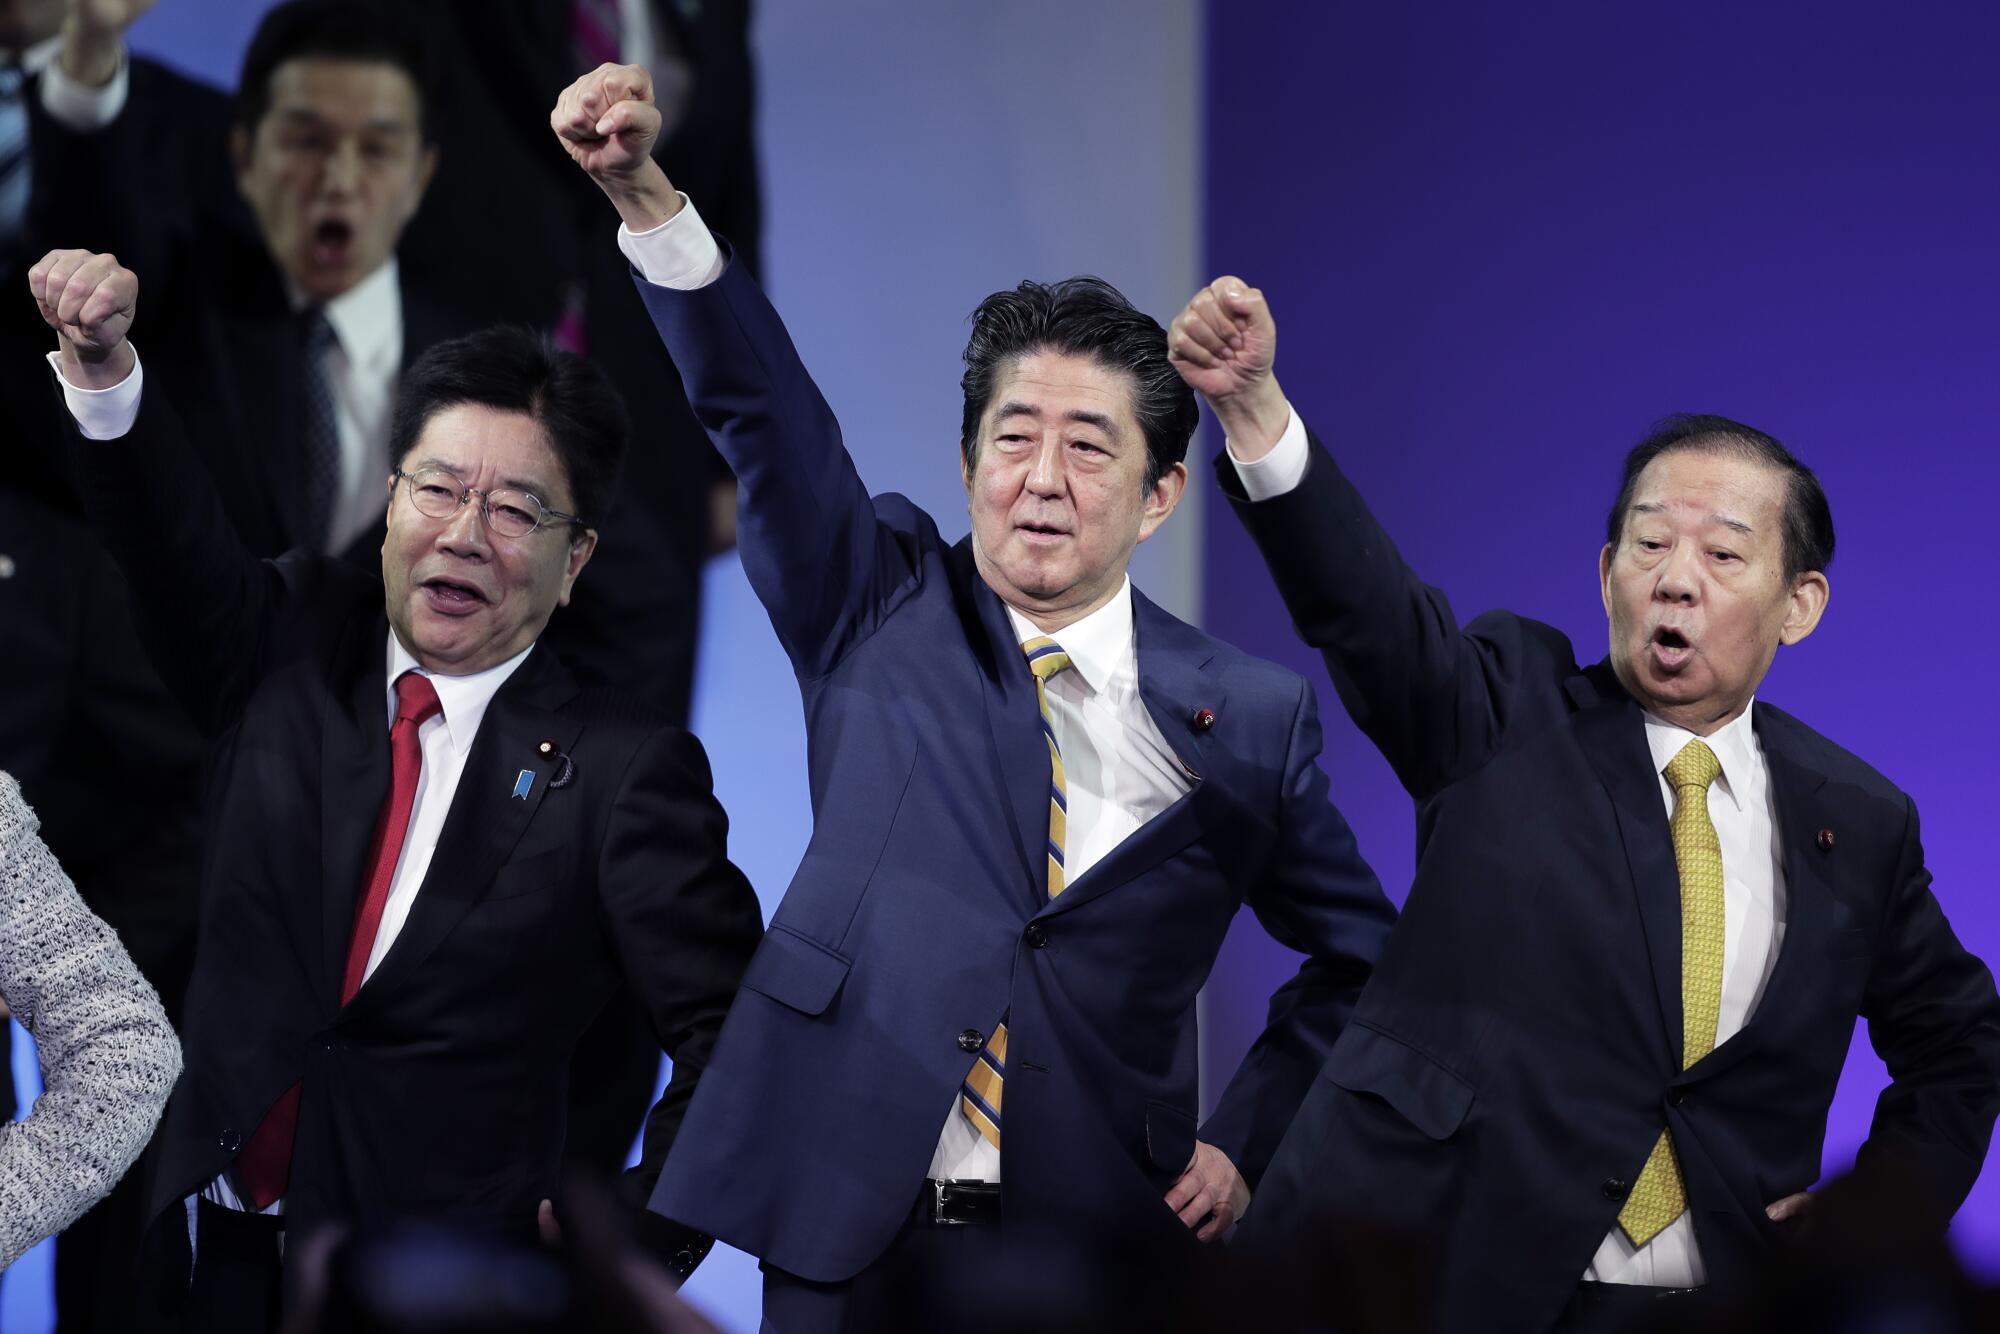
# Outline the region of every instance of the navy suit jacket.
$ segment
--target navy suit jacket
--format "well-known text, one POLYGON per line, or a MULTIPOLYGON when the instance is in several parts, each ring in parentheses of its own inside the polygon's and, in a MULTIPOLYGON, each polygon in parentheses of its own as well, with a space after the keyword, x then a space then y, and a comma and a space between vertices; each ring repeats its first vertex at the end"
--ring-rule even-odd
POLYGON ((1712 1281, 1750 1273, 1781 1235, 1764 1206, 1817 1181, 1827 1112, 1859 1015, 1894 1079, 1880 1100, 1861 1166, 1888 1164, 1926 1186, 1943 1220, 1972 1187, 2000 1104, 2000 1006, 1988 968, 1959 945, 1929 889, 1912 802, 1871 767, 1762 701, 1752 719, 1769 768, 1787 896, 1782 953, 1746 1027, 1682 1071, 1679 881, 1667 818, 1640 711, 1606 663, 1579 668, 1568 639, 1550 626, 1498 611, 1460 628, 1443 595, 1418 580, 1328 455, 1315 445, 1303 484, 1285 496, 1248 504, 1225 455, 1217 470, 1273 571, 1303 638, 1322 650, 1344 703, 1419 803, 1419 867, 1399 925, 1358 1008, 1272 1164, 1245 1230, 1248 1241, 1281 1244, 1326 1210, 1392 1223, 1427 1239, 1448 1281, 1437 1293, 1438 1329, 1539 1330, 1552 1324, 1600 1245, 1663 1127, 1672 1129, 1700 1247, 1712 1281))
POLYGON ((801 683, 808 733, 814 836, 747 974, 653 1206, 812 1281, 846 1280, 881 1254, 909 1215, 979 1036, 1009 1013, 1002 1205, 1011 1229, 1055 1227, 1177 1259, 1197 1246, 1161 1198, 1189 1162, 1197 1132, 1196 997, 1239 905, 1247 902, 1275 937, 1311 956, 1273 999, 1271 1020, 1200 1134, 1228 1154, 1253 1185, 1365 981, 1394 915, 1327 794, 1313 694, 1298 675, 1240 653, 1134 596, 1140 692, 1153 720, 1194 780, 1192 790, 1049 901, 1044 891, 1048 771, 1033 682, 1001 601, 975 573, 969 543, 946 544, 931 519, 901 496, 870 497, 776 314, 739 264, 698 292, 640 287, 696 409, 739 479, 741 557, 801 683))

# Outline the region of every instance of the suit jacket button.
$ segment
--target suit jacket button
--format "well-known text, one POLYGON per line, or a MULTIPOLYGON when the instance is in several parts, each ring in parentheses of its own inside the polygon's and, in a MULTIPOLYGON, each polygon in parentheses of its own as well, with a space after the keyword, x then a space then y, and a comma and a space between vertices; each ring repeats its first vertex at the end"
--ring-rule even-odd
POLYGON ((235 1129, 223 1129, 218 1138, 218 1145, 224 1152, 235 1153, 241 1148, 241 1137, 235 1129))
POLYGON ((1674 1089, 1669 1092, 1667 1100, 1670 1106, 1677 1107, 1681 1106, 1684 1100, 1684 1095, 1682 1090, 1678 1089, 1674 1089))
POLYGON ((1618 1200, 1624 1197, 1628 1189, 1628 1183, 1618 1177, 1607 1177, 1602 1184, 1602 1192, 1607 1199, 1618 1200))
POLYGON ((1033 949, 1039 950, 1045 948, 1048 942, 1048 934, 1045 927, 1039 923, 1031 923, 1026 929, 1024 936, 1026 943, 1033 949))
POLYGON ((973 1029, 966 1029, 958 1036, 957 1042, 961 1049, 968 1053, 977 1053, 983 1046, 985 1042, 985 1037, 980 1031, 973 1029))

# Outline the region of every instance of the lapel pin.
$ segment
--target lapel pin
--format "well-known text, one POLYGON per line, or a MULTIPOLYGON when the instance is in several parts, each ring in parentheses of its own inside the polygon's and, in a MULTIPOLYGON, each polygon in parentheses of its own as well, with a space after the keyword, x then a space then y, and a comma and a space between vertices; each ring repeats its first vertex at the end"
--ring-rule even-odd
POLYGON ((517 775, 511 795, 512 799, 527 800, 535 781, 535 774, 530 769, 521 769, 517 775))
POLYGON ((570 757, 560 751, 552 740, 545 739, 537 745, 537 753, 545 759, 554 759, 557 763, 557 769, 549 784, 551 790, 566 788, 574 781, 575 767, 570 757))
POLYGON ((1204 732, 1210 730, 1215 724, 1215 715, 1211 709, 1204 707, 1196 709, 1191 718, 1192 724, 1195 730, 1204 732))
POLYGON ((1823 828, 1818 832, 1816 840, 1817 844, 1822 851, 1831 851, 1835 844, 1835 834, 1830 828, 1823 828))

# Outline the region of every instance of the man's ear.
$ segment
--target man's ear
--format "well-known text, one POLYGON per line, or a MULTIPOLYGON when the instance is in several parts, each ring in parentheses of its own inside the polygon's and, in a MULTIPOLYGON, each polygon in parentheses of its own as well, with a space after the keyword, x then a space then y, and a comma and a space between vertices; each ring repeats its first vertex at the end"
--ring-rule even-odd
POLYGON ((1823 572, 1813 571, 1802 575, 1796 580, 1789 596, 1786 617, 1780 632, 1780 643, 1790 646, 1801 642, 1813 632, 1823 615, 1830 598, 1830 584, 1823 572))
POLYGON ((1188 479, 1188 471, 1184 462, 1176 462, 1160 476, 1146 495, 1137 540, 1143 542, 1151 536, 1174 510, 1184 494, 1188 479))
POLYGON ((1615 554, 1615 547, 1608 542, 1602 549, 1600 555, 1600 591, 1604 610, 1608 619, 1612 612, 1612 600, 1610 584, 1611 567, 1615 554))
POLYGON ((598 540, 598 532, 594 529, 586 528, 580 535, 572 539, 567 556, 567 564, 563 586, 557 605, 562 606, 568 605, 575 582, 592 555, 598 540))

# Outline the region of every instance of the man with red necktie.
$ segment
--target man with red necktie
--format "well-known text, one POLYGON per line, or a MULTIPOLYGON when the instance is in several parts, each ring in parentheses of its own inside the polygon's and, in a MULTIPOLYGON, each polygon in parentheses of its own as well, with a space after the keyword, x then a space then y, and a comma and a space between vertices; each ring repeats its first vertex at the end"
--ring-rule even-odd
MULTIPOLYGON (((624 410, 598 370, 523 333, 495 330, 435 347, 406 376, 394 421, 381 580, 308 552, 258 562, 236 543, 165 402, 143 392, 143 369, 128 339, 138 279, 107 256, 57 250, 31 270, 30 285, 61 346, 50 358, 81 436, 77 451, 94 521, 131 583, 147 643, 169 684, 218 745, 210 787, 204 910, 184 1035, 188 1066, 160 1136, 148 1241, 157 1315, 203 1331, 268 1330, 277 1320, 284 1239, 334 1221, 356 1231, 392 1217, 435 1220, 531 1235, 549 1231, 563 1145, 565 1078, 575 1044, 621 977, 640 997, 675 1072, 649 1120, 635 1203, 657 1175, 761 927, 754 895, 725 853, 726 825, 699 742, 641 702, 581 688, 537 640, 592 555, 625 444, 624 410)), ((705 1239, 652 1224, 647 1238, 685 1273, 705 1249, 705 1239)))

